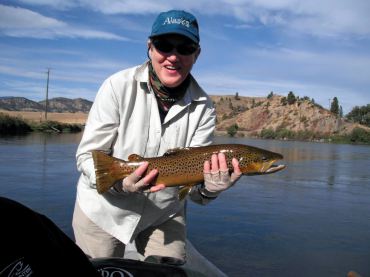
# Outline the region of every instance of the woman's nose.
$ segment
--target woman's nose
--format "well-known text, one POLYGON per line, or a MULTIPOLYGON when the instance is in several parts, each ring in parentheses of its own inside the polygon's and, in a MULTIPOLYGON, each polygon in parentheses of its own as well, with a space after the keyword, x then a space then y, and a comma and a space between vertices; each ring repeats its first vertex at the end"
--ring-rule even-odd
POLYGON ((175 49, 173 49, 169 54, 168 52, 167 58, 169 61, 174 62, 178 60, 178 55, 179 55, 175 49))

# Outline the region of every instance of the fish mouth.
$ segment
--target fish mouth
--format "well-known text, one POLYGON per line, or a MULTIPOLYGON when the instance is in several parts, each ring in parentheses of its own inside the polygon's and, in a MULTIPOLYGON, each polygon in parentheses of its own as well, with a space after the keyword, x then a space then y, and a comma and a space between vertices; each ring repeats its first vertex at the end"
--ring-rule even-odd
POLYGON ((273 163, 277 161, 275 160, 271 160, 273 161, 264 162, 261 164, 256 164, 253 171, 247 173, 246 175, 260 175, 271 174, 277 172, 286 168, 286 165, 282 164, 275 164, 273 163))
POLYGON ((267 170, 263 172, 263 174, 267 174, 274 173, 281 170, 285 169, 286 167, 285 165, 281 164, 278 165, 272 164, 267 170))

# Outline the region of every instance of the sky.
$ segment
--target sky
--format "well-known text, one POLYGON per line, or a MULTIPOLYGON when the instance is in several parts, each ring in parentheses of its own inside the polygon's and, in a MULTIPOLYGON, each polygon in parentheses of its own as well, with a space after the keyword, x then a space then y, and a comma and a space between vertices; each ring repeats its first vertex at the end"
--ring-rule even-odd
POLYGON ((47 72, 50 68, 49 83, 49 97, 84 98, 93 101, 97 91, 104 80, 115 72, 141 64, 147 60, 146 45, 153 21, 160 12, 172 9, 181 9, 193 13, 199 21, 201 54, 193 68, 192 73, 204 90, 211 95, 232 95, 265 97, 271 92, 285 96, 291 91, 298 97, 307 96, 327 109, 336 96, 346 115, 353 107, 370 104, 370 0, 208 0, 167 1, 131 0, 31 0, 7 1, 0 0, 0 96, 20 96, 36 101, 45 100, 47 72))

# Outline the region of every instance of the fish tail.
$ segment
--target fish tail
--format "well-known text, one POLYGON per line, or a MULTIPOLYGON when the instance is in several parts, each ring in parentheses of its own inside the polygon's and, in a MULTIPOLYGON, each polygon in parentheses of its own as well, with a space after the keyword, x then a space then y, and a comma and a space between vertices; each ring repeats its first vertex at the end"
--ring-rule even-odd
POLYGON ((96 187, 99 194, 103 193, 110 189, 116 182, 123 178, 122 174, 117 168, 117 164, 118 160, 108 155, 101 151, 93 150, 92 155, 94 163, 96 178, 96 187))

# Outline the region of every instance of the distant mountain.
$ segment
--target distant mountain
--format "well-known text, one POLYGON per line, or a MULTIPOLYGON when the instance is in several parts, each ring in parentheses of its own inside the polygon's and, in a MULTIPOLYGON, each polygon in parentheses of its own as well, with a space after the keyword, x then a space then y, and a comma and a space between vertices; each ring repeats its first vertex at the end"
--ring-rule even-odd
MULTIPOLYGON (((88 100, 80 98, 75 99, 71 99, 60 97, 56 98, 48 99, 48 112, 59 112, 57 113, 68 112, 72 113, 79 112, 88 113, 92 105, 92 102, 88 100)), ((36 102, 23 97, 0 97, 0 109, 11 111, 33 111, 40 112, 45 110, 45 101, 36 102)))
MULTIPOLYGON (((75 99, 71 99, 60 97, 48 100, 48 111, 51 112, 70 112, 72 113, 77 112, 81 112, 88 113, 91 107, 92 103, 92 102, 85 99, 79 98, 75 99)), ((45 100, 39 102, 44 108, 45 106, 45 100)))
POLYGON ((28 99, 23 97, 1 97, 0 100, 0 109, 11 111, 39 111, 43 109, 43 106, 39 103, 28 99))

